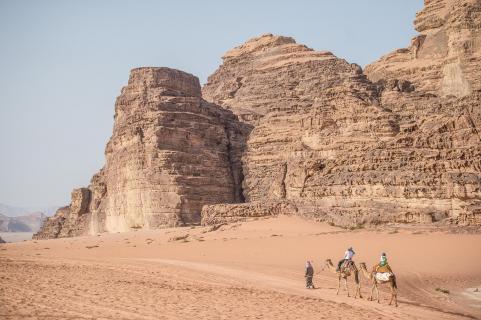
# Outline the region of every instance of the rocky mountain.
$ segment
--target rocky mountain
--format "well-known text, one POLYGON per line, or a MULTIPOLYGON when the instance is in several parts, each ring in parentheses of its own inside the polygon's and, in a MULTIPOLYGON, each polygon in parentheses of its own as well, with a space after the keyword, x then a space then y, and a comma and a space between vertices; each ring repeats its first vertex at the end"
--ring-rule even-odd
POLYGON ((242 202, 240 189, 241 173, 240 157, 244 146, 244 136, 248 126, 239 122, 233 113, 202 99, 200 86, 198 78, 184 72, 167 68, 139 68, 132 70, 128 83, 117 100, 115 110, 115 123, 112 137, 105 148, 106 166, 92 178, 90 187, 73 190, 71 205, 60 209, 55 216, 47 221, 37 238, 73 236, 85 233, 126 231, 137 228, 156 228, 200 223, 200 214, 203 204, 242 202))
POLYGON ((5 204, 1 204, 0 202, 0 214, 2 214, 6 216, 16 216, 21 215, 26 213, 26 211, 24 208, 11 206, 5 204))
POLYGON ((481 64, 481 2, 477 0, 425 0, 425 7, 417 14, 414 24, 416 29, 420 34, 411 40, 411 45, 407 48, 399 49, 383 57, 378 61, 366 67, 365 73, 373 81, 392 79, 407 80, 414 84, 416 91, 429 93, 441 96, 451 96, 462 97, 481 89, 481 79, 479 75, 479 68, 481 64))
POLYGON ((283 213, 293 213, 347 227, 393 222, 410 223, 445 223, 461 225, 481 225, 481 105, 479 53, 479 1, 425 0, 425 9, 417 16, 415 24, 421 34, 409 49, 398 50, 367 67, 366 71, 326 51, 317 52, 286 37, 267 34, 250 40, 226 53, 222 64, 201 90, 197 77, 169 68, 135 68, 116 102, 114 132, 106 148, 106 166, 92 179, 90 187, 73 190, 71 204, 59 210, 53 218, 48 219, 36 238, 62 237, 105 231, 114 232, 140 228, 156 228, 203 223, 212 224, 283 213))
POLYGON ((32 213, 41 212, 48 216, 50 216, 54 214, 58 208, 57 206, 43 207, 22 207, 12 206, 1 203, 0 204, 0 214, 10 217, 23 216, 28 215, 32 213))
MULTIPOLYGON (((270 35, 252 39, 227 53, 221 66, 209 79, 203 90, 204 97, 233 111, 243 120, 255 126, 247 139, 247 148, 243 158, 244 178, 243 191, 247 202, 260 202, 276 200, 290 200, 302 215, 308 216, 346 226, 392 222, 432 222, 446 219, 479 221, 481 174, 481 148, 479 132, 481 123, 480 93, 476 91, 462 99, 445 98, 416 91, 416 85, 407 80, 385 79, 378 83, 371 82, 363 73, 360 67, 325 52, 316 52, 296 43, 293 39, 270 35)), ((224 205, 219 205, 220 215, 232 216, 224 205)), ((211 216, 215 208, 209 206, 205 216, 211 216)))
POLYGON ((0 232, 36 232, 39 230, 47 216, 41 212, 35 212, 23 216, 11 217, 6 216, 0 213, 0 232))

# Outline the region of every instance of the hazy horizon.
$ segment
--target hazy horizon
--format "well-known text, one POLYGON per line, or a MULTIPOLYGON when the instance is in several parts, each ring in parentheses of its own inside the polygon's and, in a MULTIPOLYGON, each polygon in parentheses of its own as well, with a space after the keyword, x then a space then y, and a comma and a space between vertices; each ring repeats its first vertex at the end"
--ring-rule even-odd
POLYGON ((91 177, 104 165, 104 148, 112 132, 115 99, 127 82, 130 69, 141 66, 164 66, 178 69, 194 74, 204 83, 220 64, 222 55, 228 50, 256 36, 269 33, 294 37, 296 41, 316 50, 328 50, 350 62, 364 66, 395 49, 408 46, 411 38, 416 34, 412 24, 416 12, 422 8, 423 0, 393 1, 377 0, 363 1, 347 0, 337 4, 327 1, 301 1, 294 3, 244 1, 240 4, 217 1, 206 2, 182 1, 165 3, 154 1, 4 1, 0 1, 0 68, 0 149, 2 153, 0 168, 0 202, 11 206, 32 207, 62 206, 68 203, 72 189, 88 185, 91 177))

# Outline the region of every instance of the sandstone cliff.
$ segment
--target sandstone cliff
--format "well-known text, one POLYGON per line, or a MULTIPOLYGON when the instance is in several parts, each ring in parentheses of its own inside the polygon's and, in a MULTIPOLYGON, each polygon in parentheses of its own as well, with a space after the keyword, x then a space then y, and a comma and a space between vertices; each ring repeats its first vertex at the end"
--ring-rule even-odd
POLYGON ((447 223, 461 225, 481 225, 481 141, 480 2, 469 0, 426 0, 424 9, 418 14, 415 24, 420 34, 408 49, 400 49, 367 67, 366 71, 326 51, 318 52, 296 42, 292 38, 267 34, 250 40, 226 53, 222 64, 201 90, 198 80, 190 74, 166 68, 140 68, 132 70, 129 81, 116 101, 114 130, 105 152, 106 166, 92 178, 90 186, 72 191, 72 204, 61 209, 45 223, 37 238, 61 237, 106 231, 110 232, 193 224, 215 224, 271 215, 291 213, 348 227, 391 222, 412 223, 447 223))
POLYGON ((73 236, 87 233, 127 231, 133 228, 156 228, 199 223, 201 208, 205 204, 238 202, 242 200, 240 185, 242 179, 240 157, 243 150, 245 132, 250 127, 239 122, 232 113, 202 99, 198 78, 183 72, 166 68, 139 68, 132 70, 128 84, 116 101, 114 131, 105 151, 106 161, 105 167, 93 177, 89 188, 74 189, 70 206, 59 209, 56 215, 48 220, 41 231, 34 237, 41 238, 73 236))
POLYGON ((268 34, 250 40, 244 44, 229 51, 223 57, 223 64, 215 73, 208 78, 208 82, 202 90, 203 97, 233 111, 241 120, 256 125, 262 117, 270 112, 286 108, 292 109, 292 104, 300 104, 299 109, 312 102, 314 95, 320 96, 319 90, 334 91, 339 87, 339 94, 346 94, 368 101, 375 99, 371 85, 365 80, 360 67, 336 58, 331 52, 317 52, 303 45, 298 44, 291 37, 275 36, 268 34), (348 85, 343 84, 348 81, 348 85))
POLYGON ((387 79, 398 79, 407 80, 413 83, 417 90, 441 96, 453 96, 460 97, 468 95, 472 92, 481 89, 481 79, 479 72, 481 65, 481 2, 477 0, 425 0, 425 8, 417 14, 414 24, 416 29, 420 34, 413 39, 409 47, 404 49, 399 49, 383 57, 378 61, 366 67, 366 73, 371 80, 376 81, 387 79))
MULTIPOLYGON (((440 98, 417 89, 415 79, 395 79, 387 78, 375 84, 368 80, 359 67, 325 52, 316 52, 296 43, 290 38, 265 35, 253 39, 227 53, 221 66, 209 79, 203 90, 204 97, 233 111, 243 120, 254 125, 247 142, 247 148, 243 159, 244 169, 244 194, 247 201, 289 201, 298 208, 298 214, 347 226, 391 222, 430 222, 440 221, 464 224, 479 224, 481 220, 481 145, 480 141, 481 109, 479 92, 474 92, 462 99, 440 98)), ((231 221, 235 210, 228 210, 223 204, 204 208, 205 224, 215 215, 217 223, 223 214, 231 221)), ((473 79, 479 79, 479 71, 473 70, 465 74, 473 79)))

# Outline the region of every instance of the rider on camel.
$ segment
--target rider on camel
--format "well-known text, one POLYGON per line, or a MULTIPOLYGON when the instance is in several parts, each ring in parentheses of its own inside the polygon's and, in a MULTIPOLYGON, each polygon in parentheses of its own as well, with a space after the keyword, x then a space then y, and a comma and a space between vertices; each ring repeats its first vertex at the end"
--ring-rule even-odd
POLYGON ((389 265, 387 259, 386 253, 383 252, 381 255, 379 264, 375 266, 375 272, 378 273, 392 273, 392 270, 389 265))
POLYGON ((336 271, 340 272, 339 271, 341 270, 341 266, 342 266, 344 262, 351 261, 352 261, 352 259, 355 254, 355 253, 352 247, 349 247, 346 251, 344 255, 344 258, 339 261, 338 264, 336 271))

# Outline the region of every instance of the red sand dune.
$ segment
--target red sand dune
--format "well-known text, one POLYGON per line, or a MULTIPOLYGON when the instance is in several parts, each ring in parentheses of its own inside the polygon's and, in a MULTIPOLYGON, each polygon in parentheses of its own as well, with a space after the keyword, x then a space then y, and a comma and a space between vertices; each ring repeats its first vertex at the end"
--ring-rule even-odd
MULTIPOLYGON (((335 318, 370 319, 474 319, 481 317, 481 296, 473 289, 481 285, 481 257, 479 253, 481 235, 459 234, 404 228, 394 232, 387 229, 349 231, 293 217, 282 216, 277 218, 227 225, 213 231, 206 227, 184 228, 112 234, 102 234, 98 236, 35 241, 0 245, 0 318, 7 319, 268 319, 331 319, 335 318), (367 301, 371 287, 366 278, 362 280, 363 299, 348 298, 344 290, 336 297, 337 277, 323 268, 324 259, 340 260, 347 246, 353 246, 356 252, 355 262, 365 262, 370 266, 377 262, 380 252, 385 251, 398 278, 399 294, 399 308, 387 305, 390 296, 388 288, 382 288, 381 303, 367 301), (316 290, 304 289, 303 267, 306 259, 314 261, 316 290)), ((349 279, 350 289, 354 294, 353 280, 349 279)))

